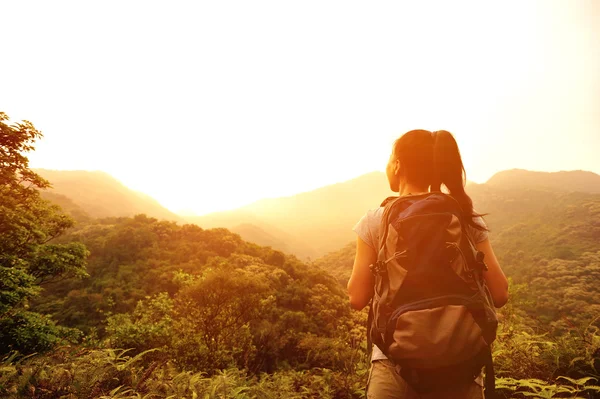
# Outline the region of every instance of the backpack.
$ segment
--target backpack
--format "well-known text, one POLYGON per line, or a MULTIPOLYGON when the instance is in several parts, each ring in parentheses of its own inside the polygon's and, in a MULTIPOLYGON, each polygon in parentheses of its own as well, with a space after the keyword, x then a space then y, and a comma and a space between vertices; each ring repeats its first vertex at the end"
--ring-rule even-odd
POLYGON ((369 321, 369 338, 394 363, 400 365, 401 376, 418 393, 446 390, 455 384, 472 382, 480 374, 482 367, 486 365, 486 398, 494 395, 494 377, 490 345, 495 340, 498 321, 490 294, 482 274, 487 268, 483 260, 483 253, 477 251, 466 229, 467 222, 457 201, 449 195, 439 192, 388 198, 381 205, 384 209, 381 225, 378 256, 377 262, 369 267, 376 278, 369 321))

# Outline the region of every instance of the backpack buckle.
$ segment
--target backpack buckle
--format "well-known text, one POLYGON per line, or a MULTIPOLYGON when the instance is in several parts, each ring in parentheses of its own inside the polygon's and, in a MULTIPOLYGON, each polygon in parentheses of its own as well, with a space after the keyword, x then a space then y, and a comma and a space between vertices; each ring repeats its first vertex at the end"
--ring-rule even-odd
POLYGON ((483 271, 488 271, 488 267, 487 265, 484 261, 485 254, 483 252, 479 251, 477 251, 476 256, 476 263, 480 270, 483 271))
POLYGON ((378 261, 373 264, 370 265, 369 268, 370 269, 372 274, 376 276, 378 275, 382 275, 387 273, 387 263, 382 261, 378 261))

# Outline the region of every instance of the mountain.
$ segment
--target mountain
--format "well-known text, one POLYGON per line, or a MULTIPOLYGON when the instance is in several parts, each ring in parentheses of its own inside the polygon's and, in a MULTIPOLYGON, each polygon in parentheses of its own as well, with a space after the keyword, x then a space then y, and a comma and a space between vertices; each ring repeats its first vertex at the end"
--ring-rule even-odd
POLYGON ((514 169, 498 172, 488 180, 486 184, 493 187, 514 188, 541 187, 563 191, 570 191, 594 193, 600 193, 600 175, 587 171, 578 170, 574 171, 546 172, 541 172, 518 169, 514 169))
POLYGON ((356 244, 354 240, 340 249, 331 252, 317 259, 313 263, 313 265, 326 271, 333 276, 344 286, 346 286, 351 274, 354 262, 356 251, 356 244))
POLYGON ((41 169, 33 170, 52 184, 52 189, 44 191, 43 196, 64 206, 66 204, 65 197, 69 202, 64 210, 74 209, 73 205, 77 207, 79 213, 83 212, 91 217, 97 218, 106 217, 131 216, 142 213, 155 218, 178 221, 181 217, 169 211, 148 195, 131 190, 109 174, 98 171, 65 171, 41 169))
MULTIPOLYGON (((356 238, 351 229, 367 210, 378 206, 383 199, 394 194, 389 189, 385 174, 381 172, 369 173, 347 181, 288 197, 264 199, 234 210, 214 213, 203 216, 178 216, 164 208, 154 199, 130 189, 106 173, 81 171, 55 171, 40 169, 36 172, 52 182, 54 188, 43 195, 59 203, 79 220, 88 217, 129 216, 141 213, 161 219, 192 222, 204 228, 225 227, 240 235, 244 240, 296 255, 304 259, 316 259, 328 253, 336 251, 356 238)), ((531 219, 535 214, 540 219, 540 208, 549 207, 555 212, 562 212, 560 207, 555 207, 553 201, 569 203, 570 199, 561 194, 571 193, 575 196, 600 193, 600 176, 591 172, 578 171, 547 173, 514 169, 497 173, 484 184, 468 183, 467 190, 473 198, 477 210, 489 214, 488 221, 494 232, 511 228, 516 223, 531 219)))
POLYGON ((61 207, 63 211, 72 216, 75 221, 79 223, 91 221, 93 218, 80 206, 74 203, 71 199, 66 196, 52 191, 47 190, 42 192, 42 197, 61 207))
POLYGON ((248 241, 263 246, 268 246, 287 253, 291 253, 288 243, 285 242, 281 233, 278 238, 274 235, 255 225, 248 223, 244 223, 230 228, 229 230, 243 237, 253 237, 248 241))
MULTIPOLYGON (((226 227, 235 231, 235 226, 246 224, 254 225, 262 231, 285 242, 291 252, 303 258, 319 256, 339 248, 354 238, 354 234, 351 229, 368 209, 377 207, 383 199, 394 194, 389 189, 385 174, 381 172, 372 172, 351 180, 327 186, 311 191, 288 197, 261 200, 235 210, 220 212, 198 217, 189 217, 185 219, 206 228, 215 227, 226 227)), ((260 243, 250 232, 244 232, 241 237, 248 241, 260 243)))
MULTIPOLYGON (((367 210, 378 206, 383 199, 394 194, 389 190, 385 173, 373 172, 354 179, 290 197, 265 199, 231 211, 220 212, 198 217, 189 217, 185 219, 204 227, 226 227, 238 232, 245 240, 289 251, 303 258, 309 257, 314 259, 339 249, 355 238, 351 229, 367 210), (251 229, 236 230, 236 226, 248 224, 255 226, 256 232, 251 229), (286 245, 273 243, 273 237, 286 245)), ((548 173, 519 170, 511 170, 497 173, 485 184, 468 183, 467 191, 472 195, 477 211, 491 214, 489 218, 493 229, 503 229, 538 212, 542 204, 552 207, 551 199, 570 202, 568 198, 559 200, 553 193, 578 192, 582 194, 600 193, 600 176, 591 172, 580 171, 548 173)), ((553 208, 557 213, 561 208, 553 208)))

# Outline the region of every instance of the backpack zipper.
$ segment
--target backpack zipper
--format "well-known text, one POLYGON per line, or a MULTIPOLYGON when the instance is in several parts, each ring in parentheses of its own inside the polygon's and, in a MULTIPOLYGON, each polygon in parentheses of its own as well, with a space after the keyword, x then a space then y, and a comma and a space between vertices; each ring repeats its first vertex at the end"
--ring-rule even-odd
POLYGON ((404 313, 411 311, 420 310, 436 307, 437 304, 444 305, 463 305, 467 306, 477 303, 477 294, 471 297, 467 297, 463 295, 449 295, 425 299, 407 304, 400 307, 395 310, 390 317, 390 321, 396 319, 404 313))

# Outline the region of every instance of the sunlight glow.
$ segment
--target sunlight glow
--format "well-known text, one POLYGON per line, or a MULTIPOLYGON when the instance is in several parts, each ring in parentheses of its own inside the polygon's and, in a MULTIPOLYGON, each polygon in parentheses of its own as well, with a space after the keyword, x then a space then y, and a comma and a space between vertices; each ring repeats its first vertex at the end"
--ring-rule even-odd
POLYGON ((514 168, 545 170, 585 169, 600 172, 597 154, 600 144, 600 3, 591 0, 574 2, 404 2, 400 3, 241 1, 209 2, 6 2, 1 5, 3 52, 12 61, 0 63, 3 82, 0 92, 0 108, 14 120, 29 119, 46 135, 30 158, 33 168, 104 170, 134 189, 147 193, 173 211, 186 210, 200 214, 237 207, 262 198, 290 195, 383 169, 394 139, 405 131, 416 128, 450 130, 458 138, 470 181, 483 182, 499 170, 514 168))

